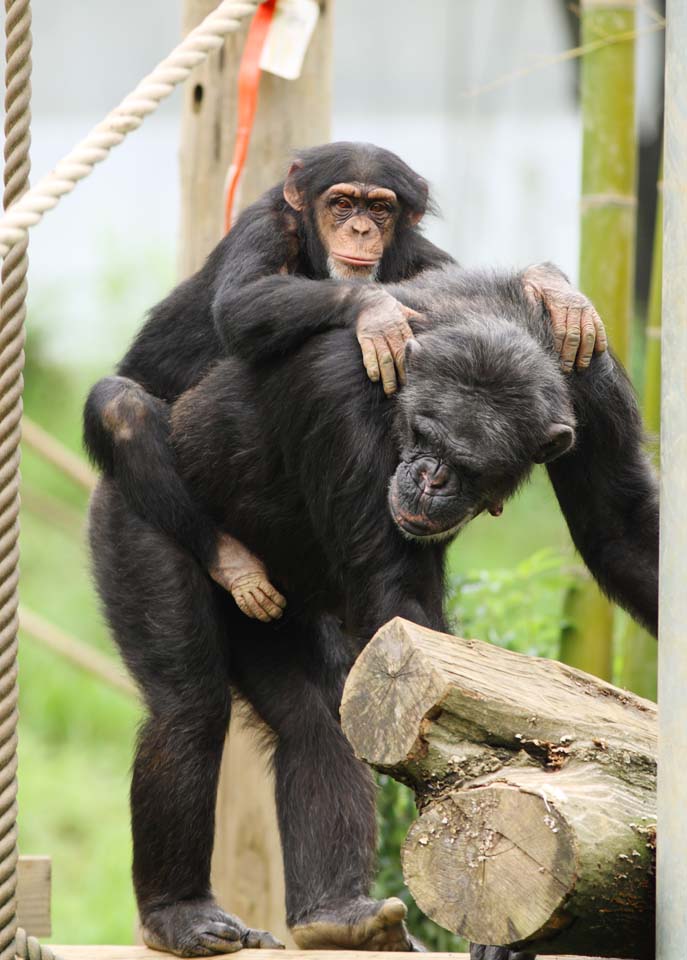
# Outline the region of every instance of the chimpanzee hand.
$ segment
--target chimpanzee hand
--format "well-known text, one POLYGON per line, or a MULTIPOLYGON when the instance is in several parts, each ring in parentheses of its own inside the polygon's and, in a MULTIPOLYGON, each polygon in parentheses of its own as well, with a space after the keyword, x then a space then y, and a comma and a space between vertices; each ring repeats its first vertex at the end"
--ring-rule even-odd
POLYGON ((607 339, 604 326, 594 306, 586 296, 573 288, 562 273, 556 268, 547 264, 540 264, 528 268, 523 275, 524 288, 529 297, 538 303, 542 301, 550 316, 557 348, 561 356, 561 364, 565 373, 571 372, 574 363, 580 370, 588 367, 594 352, 601 353, 607 349, 607 339))
POLYGON ((210 575, 218 584, 231 593, 239 609, 247 616, 266 623, 280 618, 286 605, 286 599, 270 584, 264 564, 238 541, 223 532, 218 539, 216 558, 209 570, 210 575))
POLYGON ((383 291, 376 291, 371 296, 369 304, 363 308, 357 319, 356 335, 362 351, 364 363, 369 379, 376 382, 381 378, 384 391, 387 396, 393 394, 397 389, 399 384, 405 384, 405 372, 404 359, 406 342, 415 337, 407 319, 419 314, 395 300, 391 295, 383 291))

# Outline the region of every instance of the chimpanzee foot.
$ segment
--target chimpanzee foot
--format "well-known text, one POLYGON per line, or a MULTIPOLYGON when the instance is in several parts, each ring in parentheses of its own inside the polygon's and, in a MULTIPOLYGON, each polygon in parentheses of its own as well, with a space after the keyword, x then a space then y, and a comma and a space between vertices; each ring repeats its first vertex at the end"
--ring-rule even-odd
POLYGON ((312 915, 292 927, 291 932, 298 946, 303 949, 338 949, 388 951, 424 951, 424 947, 409 934, 404 921, 407 914, 407 908, 400 899, 394 897, 379 901, 361 897, 351 901, 329 905, 318 910, 312 915))
POLYGON ((151 948, 166 951, 181 957, 201 957, 235 952, 244 947, 257 948, 283 948, 283 944, 267 932, 248 928, 237 918, 224 912, 211 898, 176 902, 171 905, 148 912, 142 920, 142 934, 145 944, 151 948))
POLYGON ((470 949, 470 960, 536 960, 535 954, 518 952, 515 953, 504 947, 488 946, 471 944, 470 949))

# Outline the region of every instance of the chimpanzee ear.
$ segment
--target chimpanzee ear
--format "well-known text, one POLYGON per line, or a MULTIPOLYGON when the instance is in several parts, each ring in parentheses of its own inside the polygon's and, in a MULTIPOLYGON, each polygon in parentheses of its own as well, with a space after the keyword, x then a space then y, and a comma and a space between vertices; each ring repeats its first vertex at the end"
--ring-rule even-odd
POLYGON ((551 423, 547 432, 547 438, 533 459, 535 463, 549 463, 567 452, 573 446, 575 439, 575 433, 572 427, 566 424, 558 423, 551 423))
POLYGON ((294 210, 301 211, 305 204, 304 198, 302 193, 298 188, 295 181, 295 175, 299 170, 303 168, 303 163, 299 160, 295 160, 290 167, 284 185, 283 191, 284 199, 294 210))
POLYGON ((417 187, 418 185, 418 197, 413 208, 409 211, 408 220, 412 226, 416 226, 423 218, 426 212, 429 195, 429 185, 424 179, 418 178, 417 187))

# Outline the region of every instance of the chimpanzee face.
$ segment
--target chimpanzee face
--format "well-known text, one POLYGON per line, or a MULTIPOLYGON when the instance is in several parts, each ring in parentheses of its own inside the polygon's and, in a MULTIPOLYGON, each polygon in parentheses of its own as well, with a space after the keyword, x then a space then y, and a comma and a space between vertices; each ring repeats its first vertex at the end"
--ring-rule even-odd
POLYGON ((448 540, 473 518, 485 510, 498 517, 505 501, 528 476, 533 464, 547 462, 566 452, 574 441, 573 418, 562 379, 542 350, 534 355, 540 366, 533 369, 531 361, 523 368, 518 350, 508 351, 508 342, 498 345, 478 335, 473 341, 460 335, 452 344, 450 332, 430 348, 426 337, 421 337, 419 354, 408 358, 409 382, 397 399, 400 409, 397 427, 401 458, 390 484, 388 501, 393 520, 407 538, 427 541, 448 540))
POLYGON ((303 213, 307 223, 316 235, 330 277, 341 280, 375 281, 383 255, 393 243, 401 218, 404 225, 416 225, 424 214, 425 195, 421 209, 409 208, 407 202, 401 202, 395 190, 388 186, 362 179, 356 179, 337 181, 322 189, 309 200, 295 182, 300 168, 297 162, 290 170, 284 186, 284 196, 288 204, 295 210, 303 213))
POLYGON ((316 199, 315 218, 320 239, 326 251, 330 276, 336 279, 349 279, 374 280, 384 251, 392 241, 399 212, 399 205, 394 191, 377 185, 358 183, 339 183, 332 186, 316 199))

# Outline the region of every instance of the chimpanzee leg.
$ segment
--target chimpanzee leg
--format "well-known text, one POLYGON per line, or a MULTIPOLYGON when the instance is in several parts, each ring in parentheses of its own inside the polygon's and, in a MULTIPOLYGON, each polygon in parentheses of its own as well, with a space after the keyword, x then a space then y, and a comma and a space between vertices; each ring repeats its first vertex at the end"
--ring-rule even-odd
POLYGON ((511 952, 508 948, 500 947, 476 945, 472 944, 470 952, 470 960, 535 960, 535 954, 520 952, 511 952))
POLYGON ((589 370, 572 372, 569 380, 578 421, 577 440, 574 450, 548 465, 549 475, 575 544, 589 569, 604 591, 655 635, 657 631, 658 601, 658 488, 656 476, 644 451, 642 425, 632 388, 623 371, 608 353, 595 356, 589 370))
MULTIPOLYGON (((91 543, 98 586, 115 639, 145 699, 148 717, 141 730, 133 771, 131 805, 134 852, 133 874, 144 938, 149 945, 185 956, 202 956, 233 951, 245 945, 270 946, 279 945, 270 935, 251 930, 217 906, 210 891, 210 865, 214 834, 215 801, 220 760, 230 712, 229 682, 225 651, 227 624, 221 596, 190 555, 131 512, 113 483, 105 481, 95 495, 91 513, 91 543)), ((244 631, 255 627, 237 612, 237 620, 244 631)))
POLYGON ((170 440, 169 405, 150 394, 134 381, 119 375, 102 378, 90 391, 84 411, 84 442, 91 457, 106 476, 115 479, 126 501, 140 517, 170 536, 193 554, 205 569, 209 567, 216 553, 217 532, 211 520, 196 506, 179 474, 170 440))
POLYGON ((232 669, 236 684, 276 735, 274 762, 277 804, 285 870, 287 919, 297 943, 303 948, 407 950, 414 948, 403 923, 407 908, 396 898, 376 902, 367 896, 373 874, 376 847, 375 790, 370 772, 355 756, 339 725, 339 707, 344 682, 353 659, 352 646, 332 619, 326 618, 317 626, 291 620, 270 631, 260 645, 237 653, 232 669))

